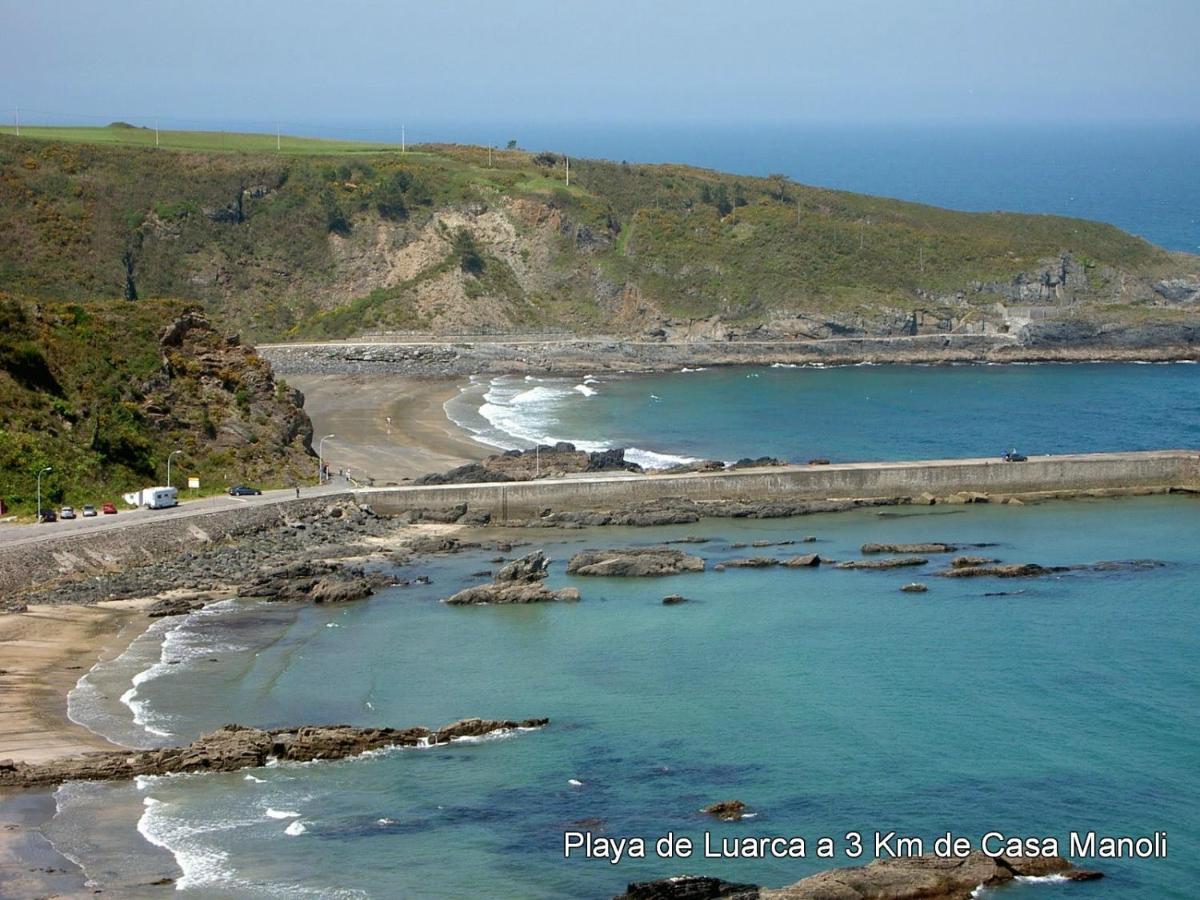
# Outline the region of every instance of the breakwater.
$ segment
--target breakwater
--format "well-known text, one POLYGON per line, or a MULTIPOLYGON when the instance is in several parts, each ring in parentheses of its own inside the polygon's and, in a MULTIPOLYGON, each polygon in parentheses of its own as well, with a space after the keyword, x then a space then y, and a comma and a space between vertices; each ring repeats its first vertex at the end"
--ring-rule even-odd
POLYGON ((959 499, 954 495, 975 494, 974 499, 1069 497, 1087 494, 1114 495, 1177 490, 1200 490, 1200 451, 1164 450, 1154 451, 1044 456, 1009 464, 997 458, 791 466, 673 475, 596 475, 504 483, 369 488, 355 494, 382 515, 465 504, 471 512, 487 512, 499 522, 539 515, 543 511, 616 509, 672 499, 706 502, 735 501, 791 501, 857 499, 959 499))

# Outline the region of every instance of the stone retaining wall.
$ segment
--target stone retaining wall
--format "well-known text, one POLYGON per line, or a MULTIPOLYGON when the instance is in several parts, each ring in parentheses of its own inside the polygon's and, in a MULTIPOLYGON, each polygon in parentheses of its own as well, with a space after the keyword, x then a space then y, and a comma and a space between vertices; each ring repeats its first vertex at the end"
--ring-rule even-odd
POLYGON ((47 583, 59 578, 84 576, 142 565, 166 558, 244 533, 283 523, 286 518, 298 517, 346 498, 346 494, 329 494, 317 499, 292 500, 143 522, 128 526, 113 526, 80 534, 65 533, 49 539, 8 547, 0 546, 0 593, 10 593, 47 583))

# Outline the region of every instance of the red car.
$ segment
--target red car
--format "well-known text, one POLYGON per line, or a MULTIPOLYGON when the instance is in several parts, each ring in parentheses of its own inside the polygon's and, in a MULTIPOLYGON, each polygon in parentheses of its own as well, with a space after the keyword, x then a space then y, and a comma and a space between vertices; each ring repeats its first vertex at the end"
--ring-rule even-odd
POLYGON ((110 502, 106 502, 102 504, 101 511, 104 515, 117 514, 118 511, 114 503, 110 502))

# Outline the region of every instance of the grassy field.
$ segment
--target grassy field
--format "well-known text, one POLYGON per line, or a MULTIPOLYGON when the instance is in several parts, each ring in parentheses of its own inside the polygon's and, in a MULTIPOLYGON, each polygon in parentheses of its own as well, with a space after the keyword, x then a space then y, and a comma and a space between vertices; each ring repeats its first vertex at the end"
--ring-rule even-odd
MULTIPOLYGON (((154 148, 176 150, 215 152, 274 153, 314 155, 343 155, 357 153, 400 153, 400 144, 390 144, 279 135, 277 144, 276 134, 197 131, 157 131, 153 128, 115 124, 106 126, 21 126, 20 137, 38 140, 154 148)), ((15 126, 0 126, 0 134, 16 136, 15 126)))

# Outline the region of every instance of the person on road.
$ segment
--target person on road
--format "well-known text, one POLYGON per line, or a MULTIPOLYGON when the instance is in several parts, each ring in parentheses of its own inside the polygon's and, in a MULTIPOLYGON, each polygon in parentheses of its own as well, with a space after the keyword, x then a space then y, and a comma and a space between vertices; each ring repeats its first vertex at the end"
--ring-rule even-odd
POLYGON ((300 499, 300 487, 301 486, 297 485, 295 487, 296 499, 300 499))

